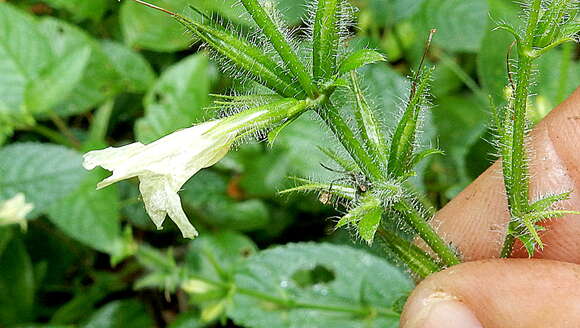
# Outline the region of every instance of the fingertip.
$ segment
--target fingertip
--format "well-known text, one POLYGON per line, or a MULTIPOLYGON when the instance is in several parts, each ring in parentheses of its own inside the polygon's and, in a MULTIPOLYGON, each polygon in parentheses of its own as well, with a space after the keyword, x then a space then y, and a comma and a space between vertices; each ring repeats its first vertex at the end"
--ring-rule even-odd
POLYGON ((441 292, 437 292, 421 300, 416 305, 420 306, 416 314, 401 323, 401 328, 483 328, 483 326, 474 313, 468 306, 460 301, 454 296, 441 292))
POLYGON ((498 260, 500 259, 464 263, 432 275, 417 286, 409 298, 402 315, 401 328, 478 327, 488 328, 503 327, 517 328, 522 327, 580 327, 580 293, 575 286, 580 285, 580 266, 574 264, 554 261, 525 259, 498 260))

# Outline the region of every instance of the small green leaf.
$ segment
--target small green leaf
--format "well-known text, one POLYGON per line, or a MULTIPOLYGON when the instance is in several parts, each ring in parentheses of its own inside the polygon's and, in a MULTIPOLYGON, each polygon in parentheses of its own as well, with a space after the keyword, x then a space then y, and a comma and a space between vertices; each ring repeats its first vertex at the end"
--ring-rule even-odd
POLYGON ((394 177, 398 177, 406 175, 412 169, 413 155, 415 150, 418 131, 421 110, 422 112, 428 104, 428 99, 429 95, 428 90, 433 69, 426 69, 418 75, 418 81, 415 81, 410 92, 410 98, 396 128, 391 142, 387 169, 390 175, 394 177))
POLYGON ((431 148, 433 149, 426 149, 418 153, 414 154, 412 162, 413 167, 417 165, 425 159, 433 155, 444 155, 445 153, 441 150, 431 148))
POLYGON ((359 236, 369 244, 372 244, 376 232, 380 224, 383 211, 381 201, 372 195, 365 195, 359 200, 359 204, 342 217, 335 227, 339 228, 346 225, 356 223, 359 236))
POLYGON ((355 118, 362 138, 373 157, 381 159, 383 164, 387 162, 388 148, 385 135, 383 133, 383 126, 378 120, 374 112, 369 105, 359 84, 358 77, 354 71, 351 71, 351 89, 356 99, 355 118))
POLYGON ((560 194, 552 195, 541 198, 530 204, 529 208, 530 212, 536 212, 545 211, 549 209, 555 205, 555 203, 570 199, 571 192, 566 192, 560 194))
POLYGON ((318 149, 340 166, 343 170, 348 171, 354 171, 357 169, 356 165, 350 158, 346 158, 346 155, 342 155, 340 154, 336 151, 329 147, 319 146, 318 145, 318 149))
POLYGON ((351 54, 341 62, 339 70, 339 74, 344 74, 357 69, 366 65, 382 61, 386 61, 386 57, 376 51, 368 49, 360 49, 351 54))
POLYGON ((51 109, 69 96, 82 78, 88 63, 91 53, 90 47, 83 47, 69 53, 64 57, 60 58, 54 63, 37 78, 28 85, 25 92, 25 105, 28 110, 33 113, 41 113, 51 109))
POLYGON ((297 118, 298 117, 294 117, 287 120, 286 122, 279 126, 274 128, 273 130, 269 132, 267 137, 268 143, 270 146, 274 145, 276 139, 282 130, 294 122, 297 118))
POLYGON ((359 234, 363 240, 367 242, 370 245, 372 245, 374 238, 376 232, 378 228, 381 221, 382 215, 382 207, 376 207, 370 210, 364 214, 363 218, 359 221, 357 226, 359 234))

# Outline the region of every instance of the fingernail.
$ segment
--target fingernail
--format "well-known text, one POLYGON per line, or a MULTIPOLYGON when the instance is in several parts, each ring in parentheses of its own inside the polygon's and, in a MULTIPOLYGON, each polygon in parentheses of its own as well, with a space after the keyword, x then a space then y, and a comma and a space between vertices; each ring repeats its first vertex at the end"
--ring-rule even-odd
POLYGON ((483 328, 483 325, 479 321, 475 315, 465 304, 454 299, 434 299, 432 298, 424 303, 424 307, 418 313, 415 318, 411 318, 405 328, 483 328))

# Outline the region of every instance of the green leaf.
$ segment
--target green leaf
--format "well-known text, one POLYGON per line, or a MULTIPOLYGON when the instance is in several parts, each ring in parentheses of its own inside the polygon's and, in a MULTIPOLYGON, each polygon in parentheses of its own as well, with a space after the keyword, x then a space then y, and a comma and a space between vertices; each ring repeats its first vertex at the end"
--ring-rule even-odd
POLYGON ((394 177, 401 177, 406 175, 412 171, 413 155, 417 146, 416 141, 419 135, 418 129, 421 125, 422 118, 419 114, 428 106, 429 88, 433 71, 432 69, 426 69, 418 76, 418 80, 411 88, 410 98, 394 132, 391 142, 388 163, 388 173, 394 177))
POLYGON ((477 52, 480 47, 480 43, 488 27, 488 5, 486 0, 425 0, 420 12, 415 18, 422 30, 427 31, 434 28, 438 31, 433 41, 437 45, 451 51, 477 52))
POLYGON ((99 43, 89 35, 81 29, 65 22, 51 17, 45 17, 40 22, 40 28, 43 34, 51 41, 50 44, 54 53, 57 58, 62 58, 73 52, 86 47, 91 48, 91 54, 88 65, 82 79, 74 89, 68 98, 53 109, 55 113, 61 116, 68 116, 85 112, 102 102, 107 98, 124 89, 119 74, 106 55, 101 48, 99 43))
MULTIPOLYGON (((183 26, 165 14, 150 9, 140 4, 129 1, 124 1, 120 10, 120 23, 124 38, 126 44, 131 47, 161 52, 172 52, 185 49, 192 43, 191 36, 185 35, 183 26)), ((179 12, 185 9, 190 2, 187 0, 161 0, 154 3, 158 6, 166 8, 179 12)))
POLYGON ((155 81, 156 75, 148 61, 139 53, 119 43, 111 41, 102 41, 101 44, 102 49, 109 59, 115 70, 119 73, 122 83, 129 92, 143 92, 149 89, 155 81))
POLYGON ((41 33, 35 21, 28 15, 6 3, 0 3, 0 106, 2 112, 8 112, 8 115, 19 117, 26 114, 19 109, 24 101, 24 95, 27 85, 38 77, 43 69, 52 62, 53 56, 47 39, 41 33))
POLYGON ((151 327, 155 326, 153 321, 146 308, 139 302, 135 300, 124 300, 120 301, 114 301, 105 305, 90 317, 86 324, 81 327, 85 328, 136 328, 151 327))
POLYGON ((35 287, 33 266, 24 244, 20 238, 12 238, 6 247, 4 252, 0 256, 0 324, 4 326, 27 322, 33 320, 33 312, 35 287))
POLYGON ((50 207, 48 211, 48 217, 59 229, 72 238, 97 250, 113 255, 121 252, 123 248, 121 236, 119 207, 117 190, 113 186, 97 191, 95 187, 98 182, 104 178, 104 174, 100 174, 96 172, 90 172, 75 191, 50 207))
POLYGON ((210 76, 208 72, 208 58, 202 54, 197 54, 186 58, 165 70, 161 77, 147 94, 144 99, 145 117, 136 121, 135 132, 139 141, 146 143, 156 140, 179 129, 188 127, 208 116, 204 112, 204 107, 208 105, 208 95, 211 84, 210 76))
POLYGON ((237 324, 257 328, 282 327, 350 327, 396 327, 398 323, 398 315, 391 309, 396 300, 410 291, 412 284, 403 274, 383 260, 367 253, 347 247, 324 244, 291 244, 264 251, 248 260, 243 268, 236 275, 235 280, 238 288, 232 304, 228 309, 228 314, 237 324))
POLYGON ((356 101, 356 106, 354 113, 359 133, 368 149, 372 154, 373 159, 374 158, 380 159, 383 164, 386 164, 388 151, 387 140, 383 132, 383 127, 380 121, 377 120, 375 112, 369 105, 363 92, 360 86, 359 77, 353 70, 350 75, 351 79, 351 89, 356 101))
POLYGON ((45 0, 46 3, 55 8, 59 9, 63 9, 68 11, 72 13, 75 20, 79 21, 83 20, 88 19, 95 21, 99 21, 109 6, 109 2, 106 0, 93 0, 87 1, 65 0, 45 0))
POLYGON ((408 18, 412 16, 420 10, 422 5, 425 0, 365 0, 368 4, 368 10, 374 19, 374 22, 380 26, 390 26, 400 22, 400 21, 408 18))
POLYGON ((386 61, 386 57, 376 51, 368 49, 361 49, 354 52, 347 57, 340 65, 339 72, 342 74, 355 70, 363 66, 377 62, 386 61))
POLYGON ((377 230, 381 221, 382 214, 382 210, 380 207, 376 207, 373 209, 368 211, 362 218, 358 223, 357 227, 360 237, 370 245, 373 243, 374 237, 377 230))
POLYGON ((559 194, 546 196, 539 199, 530 204, 529 209, 532 212, 544 211, 549 209, 553 207, 555 203, 570 199, 571 192, 566 192, 559 194))
POLYGON ((337 224, 336 228, 342 227, 349 224, 354 224, 356 223, 359 236, 370 245, 374 241, 374 236, 380 224, 383 211, 383 208, 380 201, 375 196, 366 194, 362 197, 356 207, 352 208, 347 214, 343 216, 337 224))
POLYGON ((0 149, 0 199, 6 199, 20 192, 25 194, 27 202, 34 204, 34 209, 31 218, 43 212, 50 206, 73 192, 88 174, 81 166, 82 160, 80 154, 61 146, 37 143, 14 143, 0 149))
POLYGON ((92 50, 88 47, 82 47, 73 51, 62 58, 58 58, 48 69, 42 72, 40 76, 28 85, 25 92, 25 105, 30 113, 41 113, 52 108, 60 103, 70 95, 81 79, 87 66, 92 50))

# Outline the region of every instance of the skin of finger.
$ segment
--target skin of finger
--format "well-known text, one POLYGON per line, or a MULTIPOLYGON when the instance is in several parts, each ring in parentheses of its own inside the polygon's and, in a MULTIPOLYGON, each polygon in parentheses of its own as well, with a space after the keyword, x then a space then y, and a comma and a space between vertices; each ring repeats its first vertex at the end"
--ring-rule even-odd
MULTIPOLYGON (((465 262, 498 257, 502 245, 509 216, 501 171, 501 163, 498 161, 487 170, 439 212, 431 223, 444 238, 459 250, 465 262)), ((553 111, 540 123, 532 131, 529 142, 530 171, 531 175, 530 196, 532 200, 543 196, 572 190, 571 198, 557 205, 561 208, 571 210, 580 210, 580 194, 576 191, 580 182, 580 87, 575 93, 553 111)), ((537 253, 535 257, 576 263, 580 263, 580 216, 568 215, 561 218, 551 220, 543 224, 549 229, 541 234, 546 247, 537 253)), ((514 248, 514 257, 528 257, 521 244, 516 244, 514 248)))
POLYGON ((412 293, 406 305, 401 318, 401 328, 410 328, 425 306, 435 298, 453 299, 466 305, 486 328, 520 328, 549 327, 553 328, 580 327, 580 265, 549 260, 531 259, 492 259, 461 264, 432 275, 422 282, 412 293))

